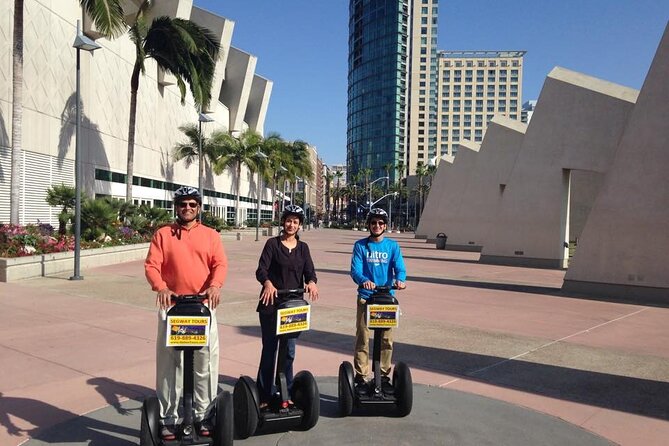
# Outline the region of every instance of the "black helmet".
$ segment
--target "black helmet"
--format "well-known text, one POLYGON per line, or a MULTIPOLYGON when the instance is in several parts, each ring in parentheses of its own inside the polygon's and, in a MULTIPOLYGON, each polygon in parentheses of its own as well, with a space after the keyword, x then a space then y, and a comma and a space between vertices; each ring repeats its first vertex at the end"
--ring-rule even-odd
POLYGON ((285 206, 284 210, 281 216, 281 223, 283 223, 287 217, 292 215, 298 217, 300 224, 303 224, 305 215, 303 209, 296 205, 292 204, 285 206))
POLYGON ((189 186, 182 186, 174 192, 174 202, 177 203, 185 199, 190 198, 195 200, 198 204, 202 205, 202 197, 197 189, 189 186))
POLYGON ((371 222, 372 218, 382 219, 385 225, 389 224, 388 223, 388 215, 385 210, 384 210, 380 208, 374 208, 368 213, 366 221, 366 226, 369 226, 370 222, 371 222))

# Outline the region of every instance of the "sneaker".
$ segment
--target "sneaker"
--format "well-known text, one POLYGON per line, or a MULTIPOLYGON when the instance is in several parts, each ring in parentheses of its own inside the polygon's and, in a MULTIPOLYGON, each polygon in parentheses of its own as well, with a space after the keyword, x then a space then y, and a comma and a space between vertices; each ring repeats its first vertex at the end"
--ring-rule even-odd
POLYGON ((161 428, 160 434, 162 439, 166 441, 171 441, 176 439, 176 430, 174 425, 163 425, 161 428))
POLYGON ((355 385, 354 383, 356 393, 360 396, 365 396, 367 395, 369 391, 369 387, 368 385, 362 377, 356 377, 355 380, 355 385))
POLYGON ((211 436, 213 431, 213 427, 209 421, 209 420, 206 420, 206 419, 196 423, 196 428, 200 436, 207 437, 211 436))
POLYGON ((382 390, 384 394, 386 394, 391 395, 395 393, 395 390, 390 381, 390 378, 386 376, 382 376, 382 390))

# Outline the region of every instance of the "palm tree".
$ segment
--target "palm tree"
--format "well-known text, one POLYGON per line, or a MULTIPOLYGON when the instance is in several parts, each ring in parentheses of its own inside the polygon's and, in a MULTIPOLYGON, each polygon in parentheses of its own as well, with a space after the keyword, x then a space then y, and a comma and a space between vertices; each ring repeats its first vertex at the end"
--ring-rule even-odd
POLYGON ((217 131, 211 134, 211 142, 215 147, 217 156, 213 166, 214 173, 219 175, 227 169, 233 169, 235 176, 236 204, 235 207, 235 226, 239 226, 240 209, 239 208, 240 198, 241 170, 243 165, 254 168, 256 167, 257 159, 257 153, 260 149, 262 144, 262 137, 256 132, 249 128, 236 137, 222 131, 217 131))
POLYGON ((367 197, 370 197, 370 200, 368 204, 371 205, 371 191, 369 191, 369 187, 370 177, 374 171, 370 168, 364 168, 366 169, 362 169, 359 173, 363 178, 364 176, 364 193, 369 195, 364 199, 367 200, 367 197))
MULTIPOLYGON (((404 174, 405 174, 405 169, 406 167, 404 162, 402 160, 398 161, 396 168, 398 174, 399 196, 399 205, 400 213, 401 215, 402 203, 402 199, 404 195, 402 191, 404 174)), ((399 224, 402 223, 400 218, 399 224)), ((408 213, 406 218, 408 219, 408 213)), ((408 195, 407 198, 408 201, 408 195)))
POLYGON ((328 224, 330 220, 330 216, 332 193, 331 187, 332 185, 332 181, 336 175, 328 171, 323 177, 325 181, 326 204, 325 217, 325 223, 328 224))
MULTIPOLYGON (((190 89, 195 105, 200 109, 205 109, 211 98, 211 90, 215 66, 220 44, 211 32, 189 20, 163 16, 155 18, 150 25, 147 20, 147 14, 153 4, 153 0, 143 0, 128 29, 129 37, 134 44, 136 57, 130 81, 131 86, 126 183, 126 201, 132 201, 132 193, 137 105, 137 94, 139 86, 140 74, 145 72, 145 61, 152 57, 158 66, 166 72, 175 76, 181 95, 182 104, 185 103, 186 83, 190 89)), ((109 37, 119 34, 125 25, 123 9, 120 0, 80 0, 80 4, 85 8, 102 34, 109 37)))
MULTIPOLYGON (((290 155, 288 170, 290 177, 294 182, 294 187, 293 192, 295 192, 297 188, 297 177, 301 177, 305 183, 309 180, 313 179, 314 175, 309 153, 308 150, 308 143, 301 140, 296 140, 287 144, 290 155)), ((304 201, 306 202, 306 196, 304 201)))
POLYGON ((75 205, 75 189, 76 188, 62 184, 60 185, 55 185, 47 189, 46 201, 50 206, 55 207, 57 206, 62 208, 58 216, 59 224, 58 233, 63 237, 66 233, 66 225, 73 215, 69 212, 75 205))
POLYGON ((287 154, 285 150, 285 142, 278 133, 274 132, 262 140, 260 151, 267 157, 265 161, 265 169, 263 173, 265 181, 272 184, 272 210, 273 208, 272 220, 278 220, 277 214, 279 207, 275 205, 275 200, 277 196, 277 190, 279 182, 286 172, 287 154))
POLYGON ((13 51, 12 92, 13 96, 12 103, 12 138, 11 161, 10 209, 10 224, 19 225, 20 208, 19 210, 20 199, 22 142, 22 113, 23 109, 22 104, 23 80, 23 30, 24 0, 14 0, 13 37, 13 51))
POLYGON ((386 176, 387 178, 388 176, 387 184, 391 184, 392 183, 391 172, 395 171, 395 167, 394 163, 390 162, 385 164, 384 163, 383 169, 385 170, 386 176))
POLYGON ((427 167, 423 163, 419 161, 416 168, 416 174, 418 178, 418 186, 417 190, 419 198, 418 214, 421 215, 423 208, 423 200, 424 192, 423 183, 423 179, 427 174, 427 167))
POLYGON ((210 139, 203 137, 200 133, 200 126, 192 123, 180 126, 179 130, 183 132, 187 138, 187 142, 177 143, 173 149, 173 157, 175 161, 184 160, 187 169, 192 163, 198 163, 199 172, 198 175, 199 179, 198 184, 203 186, 204 182, 205 163, 212 163, 216 155, 215 151, 210 139), (203 163, 199 165, 200 153, 200 142, 202 149, 202 157, 203 163))
MULTIPOLYGON (((336 184, 337 191, 341 192, 341 178, 343 177, 344 173, 343 171, 337 171, 334 175, 337 181, 336 184)), ((341 213, 341 205, 337 207, 337 201, 335 201, 335 206, 334 213, 335 217, 338 221, 341 220, 341 215, 337 214, 337 209, 339 209, 339 213, 341 213)), ((338 193, 339 203, 341 204, 342 200, 340 199, 343 198, 342 193, 338 193)))

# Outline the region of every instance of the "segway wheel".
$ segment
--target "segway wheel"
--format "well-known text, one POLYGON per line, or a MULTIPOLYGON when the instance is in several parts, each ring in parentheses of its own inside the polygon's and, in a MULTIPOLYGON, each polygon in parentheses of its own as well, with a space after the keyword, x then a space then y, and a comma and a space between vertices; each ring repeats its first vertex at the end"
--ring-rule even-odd
POLYGON ((312 374, 308 371, 301 371, 295 376, 292 388, 292 395, 297 406, 302 409, 304 414, 300 424, 301 430, 309 430, 317 424, 320 413, 320 396, 317 384, 312 374))
POLYGON ((157 446, 161 444, 160 433, 160 422, 159 424, 160 412, 159 403, 157 397, 153 396, 145 399, 142 406, 141 416, 140 437, 140 446, 157 446))
POLYGON ((353 369, 350 362, 345 361, 340 364, 338 376, 338 404, 340 416, 344 417, 348 416, 352 413, 354 393, 353 382, 353 369))
POLYGON ((232 397, 229 392, 223 391, 217 396, 215 406, 216 414, 215 419, 214 446, 233 446, 234 434, 233 405, 232 397))
POLYGON ((259 420, 258 405, 258 394, 256 386, 253 380, 247 376, 242 376, 237 382, 234 387, 233 393, 234 421, 235 431, 238 438, 245 439, 253 435, 257 429, 259 420))
POLYGON ((393 373, 393 385, 395 388, 397 403, 397 411, 399 416, 403 417, 409 415, 412 409, 413 397, 412 379, 409 367, 404 362, 399 362, 395 367, 393 373))

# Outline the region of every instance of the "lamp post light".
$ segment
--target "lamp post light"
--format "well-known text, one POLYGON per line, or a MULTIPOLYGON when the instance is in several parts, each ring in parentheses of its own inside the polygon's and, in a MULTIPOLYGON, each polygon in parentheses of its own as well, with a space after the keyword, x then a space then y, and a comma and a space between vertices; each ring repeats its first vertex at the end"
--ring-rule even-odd
POLYGON ((69 280, 82 280, 83 278, 80 273, 81 228, 81 164, 80 141, 81 106, 80 89, 80 50, 91 52, 102 47, 91 39, 83 35, 80 30, 80 21, 77 19, 77 31, 73 46, 76 50, 76 107, 75 140, 75 236, 74 259, 74 272, 69 280))
POLYGON ((255 241, 259 241, 259 230, 261 207, 261 199, 262 181, 260 165, 261 164, 260 159, 265 159, 268 157, 262 151, 258 150, 256 154, 258 158, 258 168, 257 177, 258 175, 257 184, 257 207, 256 230, 256 234, 255 241))
POLYGON ((202 219, 202 215, 204 206, 204 166, 204 156, 202 146, 203 142, 202 129, 202 123, 214 122, 214 119, 200 111, 198 118, 198 166, 199 170, 198 179, 198 188, 203 204, 200 208, 200 220, 202 219))
MULTIPOLYGON (((371 194, 372 189, 372 185, 376 182, 382 180, 389 180, 389 177, 387 176, 382 176, 384 177, 380 177, 369 183, 368 196, 368 203, 370 203, 370 210, 371 212, 372 204, 371 206, 372 201, 371 194)), ((376 203, 381 200, 378 200, 374 203, 376 203)))

